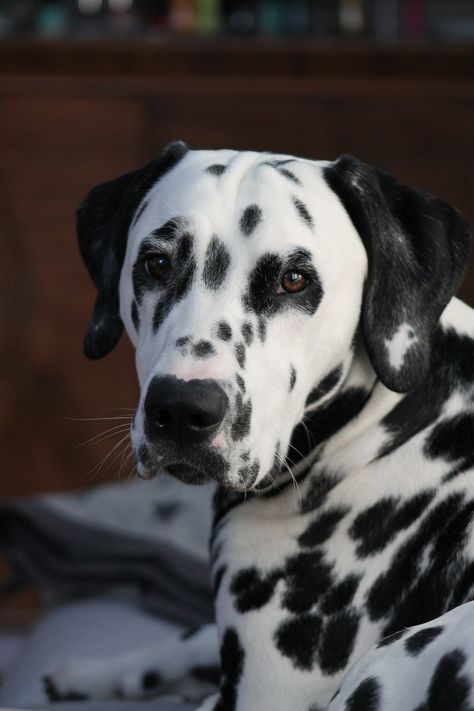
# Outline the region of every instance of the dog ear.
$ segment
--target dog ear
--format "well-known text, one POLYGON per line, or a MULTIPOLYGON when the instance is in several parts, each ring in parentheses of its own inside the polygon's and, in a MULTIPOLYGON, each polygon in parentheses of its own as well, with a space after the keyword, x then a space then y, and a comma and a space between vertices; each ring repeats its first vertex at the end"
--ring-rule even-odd
POLYGON ((97 296, 91 320, 84 341, 84 352, 87 357, 95 359, 105 356, 114 348, 121 336, 123 329, 119 308, 119 281, 126 250, 128 232, 134 216, 144 196, 163 175, 179 162, 189 149, 187 145, 181 142, 173 142, 164 149, 159 158, 141 169, 128 173, 108 182, 98 185, 90 191, 77 211, 77 230, 80 252, 97 290, 97 296))
POLYGON ((388 388, 397 392, 406 392, 420 385, 426 377, 430 366, 432 344, 437 324, 443 310, 459 286, 469 254, 470 230, 467 221, 452 207, 428 194, 398 181, 350 156, 343 156, 324 170, 329 185, 338 196, 348 213, 364 244, 368 257, 368 273, 364 290, 361 323, 367 350, 377 375, 388 388))

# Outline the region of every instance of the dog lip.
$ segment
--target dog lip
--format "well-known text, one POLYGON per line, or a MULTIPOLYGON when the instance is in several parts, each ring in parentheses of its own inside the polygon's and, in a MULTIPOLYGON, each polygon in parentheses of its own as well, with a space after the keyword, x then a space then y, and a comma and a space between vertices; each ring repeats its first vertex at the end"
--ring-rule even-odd
POLYGON ((207 474, 197 467, 183 462, 173 462, 165 465, 164 468, 166 472, 184 483, 191 484, 200 484, 208 481, 211 478, 207 474))

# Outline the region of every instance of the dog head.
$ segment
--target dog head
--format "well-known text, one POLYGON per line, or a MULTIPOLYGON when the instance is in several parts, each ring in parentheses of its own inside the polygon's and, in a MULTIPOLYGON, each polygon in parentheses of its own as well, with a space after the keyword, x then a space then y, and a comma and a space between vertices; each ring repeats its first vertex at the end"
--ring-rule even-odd
POLYGON ((441 313, 458 286, 468 254, 468 225, 453 208, 346 155, 332 163, 252 152, 189 150, 183 143, 173 143, 151 165, 93 189, 78 211, 78 230, 81 253, 98 290, 97 300, 85 343, 85 354, 94 359, 106 355, 118 341, 124 325, 135 347, 141 394, 130 436, 142 475, 165 470, 186 482, 199 483, 212 477, 224 486, 240 490, 257 487, 283 465, 294 431, 308 410, 322 407, 343 385, 354 359, 354 344, 361 333, 376 376, 390 389, 403 393, 419 386, 428 373, 433 335, 441 313))

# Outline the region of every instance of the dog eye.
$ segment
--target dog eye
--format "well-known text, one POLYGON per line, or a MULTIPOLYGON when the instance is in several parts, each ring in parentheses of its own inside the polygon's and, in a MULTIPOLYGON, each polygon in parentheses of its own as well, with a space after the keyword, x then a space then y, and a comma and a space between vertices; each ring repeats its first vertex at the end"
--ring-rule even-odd
POLYGON ((169 257, 164 254, 155 254, 149 256, 144 259, 144 268, 149 277, 153 279, 163 279, 167 275, 171 268, 171 262, 169 257))
POLYGON ((290 270, 285 273, 282 278, 280 287, 277 293, 284 293, 282 292, 292 293, 296 293, 300 292, 304 290, 307 284, 307 280, 305 276, 298 272, 290 270))

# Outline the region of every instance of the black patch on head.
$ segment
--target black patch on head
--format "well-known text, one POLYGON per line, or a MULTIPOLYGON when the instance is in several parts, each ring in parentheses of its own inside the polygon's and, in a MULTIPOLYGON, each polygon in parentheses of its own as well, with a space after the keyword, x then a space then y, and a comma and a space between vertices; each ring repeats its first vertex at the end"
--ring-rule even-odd
POLYGON ((384 647, 389 646, 403 637, 407 631, 406 629, 402 629, 384 638, 377 644, 376 649, 384 647))
POLYGON ((226 277, 231 260, 230 255, 225 245, 215 235, 211 240, 207 248, 203 272, 203 280, 207 288, 214 291, 218 290, 222 285, 226 277))
POLYGON ((461 669, 465 665, 466 657, 463 651, 455 649, 441 658, 433 674, 428 691, 428 697, 426 701, 417 707, 414 711, 459 711, 473 711, 469 701, 471 686, 469 676, 460 674, 461 669))
POLYGON ((411 656, 417 656, 433 641, 443 632, 443 626, 439 625, 421 630, 413 634, 405 640, 404 646, 407 653, 411 656))
POLYGON ((140 325, 140 320, 138 311, 138 307, 137 303, 135 299, 132 300, 131 309, 131 315, 132 321, 136 331, 138 332, 140 325))
POLYGON ((251 323, 247 321, 243 323, 241 330, 242 335, 247 346, 250 346, 253 340, 254 335, 253 332, 253 327, 251 323))
POLYGON ((245 365, 246 355, 245 345, 240 342, 235 344, 234 349, 236 358, 238 363, 241 369, 242 368, 243 369, 245 365))
POLYGON ((190 671, 190 675, 194 678, 200 681, 209 683, 218 686, 219 684, 221 674, 219 666, 215 665, 199 665, 191 668, 190 671))
POLYGON ((141 686, 144 691, 151 691, 158 688, 162 684, 162 679, 159 673, 155 670, 149 670, 143 673, 141 686))
POLYGON ((446 611, 446 600, 450 600, 454 606, 466 601, 459 593, 463 590, 465 594, 472 585, 472 581, 465 587, 463 577, 465 570, 461 552, 470 533, 474 511, 474 501, 465 501, 464 492, 454 492, 432 507, 418 524, 414 533, 396 551, 387 569, 376 579, 367 595, 367 609, 372 620, 385 619, 384 635, 439 617, 446 611), (453 557, 453 544, 459 553, 453 557))
POLYGON ((393 540, 399 531, 407 528, 423 514, 435 496, 435 490, 422 492, 403 502, 392 497, 383 498, 357 515, 348 533, 354 540, 359 541, 356 551, 359 558, 365 558, 381 551, 393 540))
POLYGON ((332 616, 325 625, 321 637, 319 647, 319 665, 324 674, 333 674, 344 669, 347 665, 354 646, 359 626, 360 616, 352 607, 341 611, 332 616))
POLYGON ((249 400, 244 403, 241 395, 239 392, 236 397, 236 416, 231 428, 231 435, 234 441, 240 441, 246 436, 247 436, 250 430, 250 424, 252 409, 251 401, 249 400))
POLYGON ((277 583, 281 576, 281 571, 273 571, 263 576, 255 567, 249 567, 241 570, 235 574, 230 585, 230 591, 234 597, 234 605, 239 612, 244 613, 253 610, 259 609, 264 605, 268 603, 274 592, 277 583))
POLYGON ((225 321, 221 321, 217 326, 217 330, 216 335, 218 339, 225 341, 229 341, 232 337, 232 330, 229 324, 225 321))
POLYGON ((346 701, 345 707, 344 711, 379 711, 380 707, 380 685, 376 678, 370 677, 361 682, 352 694, 346 701))
POLYGON ((304 406, 307 407, 323 398, 326 395, 335 387, 342 377, 343 367, 340 365, 334 369, 327 375, 326 375, 316 387, 312 389, 307 398, 304 406))
POLYGON ((290 370, 290 375, 289 392, 291 392, 292 391, 294 387, 296 382, 297 374, 296 370, 292 364, 290 370))
POLYGON ((207 173, 217 176, 221 176, 225 171, 227 166, 220 164, 214 164, 207 167, 206 170, 207 173))
POLYGON ((192 355, 197 358, 204 359, 208 358, 216 354, 216 351, 213 345, 208 341, 204 340, 200 340, 192 346, 192 355))
POLYGON ((298 543, 304 547, 313 547, 321 544, 328 540, 333 534, 340 521, 346 516, 349 511, 347 508, 340 507, 326 510, 316 518, 312 520, 306 530, 298 537, 298 543))
POLYGON ((241 230, 245 236, 250 236, 256 228, 262 219, 262 210, 256 205, 254 204, 247 207, 243 212, 240 221, 240 226, 241 230))
POLYGON ((360 581, 359 577, 353 574, 354 575, 349 575, 341 581, 333 586, 326 594, 323 599, 321 605, 321 611, 327 615, 332 615, 338 612, 351 603, 356 592, 360 581))
POLYGON ((238 374, 236 374, 236 381, 239 388, 242 393, 244 394, 246 391, 245 383, 242 377, 238 374))
POLYGON ((153 320, 153 328, 155 333, 158 330, 161 324, 170 311, 173 305, 182 300, 188 292, 192 283, 196 269, 196 262, 193 253, 192 246, 193 242, 192 238, 188 233, 181 237, 175 256, 173 273, 168 282, 160 288, 159 299, 155 309, 153 320))
POLYGON ((237 701, 238 685, 243 672, 245 654, 240 642, 237 632, 232 628, 228 628, 224 634, 221 646, 221 681, 219 698, 213 710, 214 711, 235 711, 237 701))
POLYGON ((296 668, 307 671, 311 670, 318 647, 320 633, 322 625, 321 619, 318 615, 310 614, 304 614, 287 620, 280 624, 275 634, 275 639, 276 645, 281 654, 289 658, 296 668))
POLYGON ((292 196, 292 201, 300 217, 305 223, 308 226, 312 229, 314 225, 313 219, 306 206, 306 205, 295 196, 292 196))
POLYGON ((259 257, 249 276, 248 286, 243 296, 243 303, 246 310, 254 313, 260 318, 264 316, 271 317, 287 309, 296 309, 310 315, 314 314, 318 307, 323 295, 323 289, 318 275, 312 263, 310 253, 303 249, 296 249, 284 262, 280 254, 266 253, 259 257), (302 291, 294 294, 278 293, 283 270, 302 270, 307 277, 307 287, 302 291))

